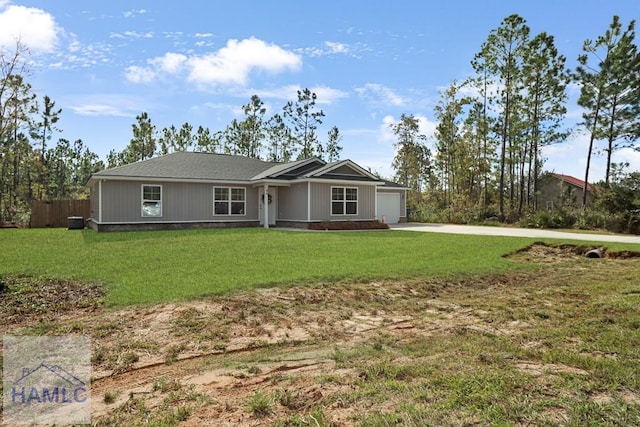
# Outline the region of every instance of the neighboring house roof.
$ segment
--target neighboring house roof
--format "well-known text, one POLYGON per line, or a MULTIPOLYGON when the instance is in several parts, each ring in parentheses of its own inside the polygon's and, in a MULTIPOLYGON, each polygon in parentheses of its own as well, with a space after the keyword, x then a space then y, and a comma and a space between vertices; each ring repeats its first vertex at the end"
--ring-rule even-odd
POLYGON ((221 154, 194 152, 175 152, 166 155, 101 171, 92 175, 90 182, 100 179, 169 179, 219 181, 254 182, 264 180, 291 180, 295 179, 328 178, 343 180, 356 180, 382 183, 379 179, 350 160, 328 163, 318 158, 312 158, 285 163, 269 162, 242 156, 221 154), (331 173, 344 166, 355 172, 353 174, 331 173))
MULTIPOLYGON (((585 187, 585 181, 579 179, 572 176, 554 173, 552 173, 552 176, 566 183, 573 185, 582 189, 585 187)), ((589 184, 588 183, 587 190, 588 191, 593 191, 594 187, 593 185, 589 184)))

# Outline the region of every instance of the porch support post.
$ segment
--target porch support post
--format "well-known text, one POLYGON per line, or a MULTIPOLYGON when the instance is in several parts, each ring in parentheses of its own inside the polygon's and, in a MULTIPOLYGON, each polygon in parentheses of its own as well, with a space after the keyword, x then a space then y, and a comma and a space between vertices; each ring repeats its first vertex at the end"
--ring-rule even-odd
POLYGON ((264 222, 264 228, 268 229, 269 227, 269 216, 268 211, 269 213, 268 195, 269 185, 265 183, 264 187, 263 196, 263 201, 264 222))

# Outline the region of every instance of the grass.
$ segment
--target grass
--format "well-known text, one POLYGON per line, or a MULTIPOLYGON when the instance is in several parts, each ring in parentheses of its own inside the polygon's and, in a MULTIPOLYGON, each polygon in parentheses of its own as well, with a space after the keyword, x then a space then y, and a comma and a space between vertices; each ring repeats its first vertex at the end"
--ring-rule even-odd
MULTIPOLYGON (((176 426, 185 421, 195 424, 202 419, 236 420, 236 425, 317 426, 342 425, 364 426, 559 425, 640 425, 640 300, 640 259, 566 257, 535 251, 504 259, 502 255, 532 243, 527 239, 422 234, 406 232, 344 233, 290 233, 273 230, 228 230, 100 235, 46 230, 62 239, 77 238, 73 251, 100 252, 116 247, 131 259, 155 238, 173 254, 171 241, 194 254, 202 254, 208 241, 223 242, 239 251, 253 245, 263 250, 275 244, 273 258, 297 266, 263 282, 260 271, 277 271, 268 266, 253 269, 251 281, 241 286, 247 289, 267 283, 301 283, 272 292, 240 292, 175 308, 163 328, 147 342, 140 342, 137 329, 144 317, 130 322, 132 312, 146 312, 135 307, 107 311, 120 315, 77 324, 78 319, 52 320, 52 332, 76 327, 96 339, 93 364, 128 374, 109 379, 107 391, 100 394, 109 406, 109 413, 96 419, 94 425, 176 426), (308 337, 260 344, 269 331, 285 331, 292 325, 309 332, 308 337), (194 373, 216 372, 223 381, 196 388, 188 382, 194 373), (165 363, 136 377, 130 366, 151 361, 148 352, 165 358, 165 363), (215 352, 191 359, 178 357, 202 348, 239 348, 243 351, 215 352), (400 280, 357 282, 361 278, 404 277, 400 280), (127 395, 146 381, 148 393, 127 395), (359 263, 376 252, 382 254, 371 263, 359 263), (338 277, 342 282, 306 286, 338 277), (354 334, 353 323, 367 327, 354 334), (323 252, 308 256, 318 246, 323 252), (322 268, 334 268, 324 276, 322 268)), ((57 274, 87 274, 67 260, 57 274)), ((211 269, 229 281, 235 276, 219 266, 211 269)), ((182 258, 181 272, 202 261, 182 258)), ((192 298, 201 288, 188 288, 179 298, 192 298)), ((610 250, 639 250, 631 245, 609 245, 610 250)), ((229 292, 218 285, 204 289, 204 293, 229 292)), ((219 255, 227 269, 234 265, 227 254, 219 255)), ((110 287, 114 293, 121 285, 114 274, 110 287)), ((146 281, 131 282, 148 292, 146 281)), ((206 277, 209 283, 221 284, 223 279, 206 277)), ((13 274, 19 273, 18 264, 13 263, 13 274)))
MULTIPOLYGON (((511 264, 501 256, 533 242, 533 239, 490 236, 468 236, 397 231, 387 232, 292 232, 254 228, 248 229, 198 230, 97 233, 91 230, 42 229, 4 230, 0 233, 0 275, 23 275, 76 280, 103 284, 108 288, 107 304, 117 306, 177 301, 267 286, 344 281, 353 281, 424 276, 428 277, 498 273, 525 267, 511 264)), ((637 245, 613 245, 609 248, 638 250, 637 245)))

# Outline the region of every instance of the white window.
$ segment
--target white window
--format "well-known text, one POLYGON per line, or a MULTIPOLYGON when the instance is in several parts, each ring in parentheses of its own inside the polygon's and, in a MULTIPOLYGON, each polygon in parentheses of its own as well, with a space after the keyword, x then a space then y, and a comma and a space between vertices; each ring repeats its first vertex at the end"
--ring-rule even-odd
POLYGON ((246 209, 246 188, 216 187, 214 187, 214 215, 245 215, 246 209))
POLYGON ((141 213, 142 217, 162 217, 162 186, 158 185, 142 185, 142 206, 141 213))
POLYGON ((331 187, 331 215, 357 215, 358 211, 358 189, 355 187, 331 187))

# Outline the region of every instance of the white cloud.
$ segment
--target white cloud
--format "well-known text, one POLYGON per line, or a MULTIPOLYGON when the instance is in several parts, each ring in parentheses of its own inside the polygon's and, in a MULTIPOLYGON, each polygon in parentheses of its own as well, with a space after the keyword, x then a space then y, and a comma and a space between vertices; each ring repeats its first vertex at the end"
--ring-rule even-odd
POLYGON ((10 47, 15 45, 17 39, 35 53, 49 53, 54 51, 58 42, 58 33, 60 30, 53 16, 41 9, 33 8, 17 5, 7 5, 7 1, 0 4, 1 13, 0 11, 0 46, 10 47))
POLYGON ((189 58, 188 62, 190 69, 188 80, 203 85, 234 84, 245 85, 250 73, 255 70, 262 70, 275 73, 287 70, 297 71, 301 66, 302 62, 299 56, 276 45, 270 44, 252 37, 240 41, 233 39, 228 40, 227 45, 216 52, 189 58))
POLYGON ((338 53, 342 53, 344 54, 349 52, 349 47, 345 44, 336 42, 326 41, 325 40, 325 45, 330 53, 336 54, 338 53))
POLYGON ((325 41, 321 47, 314 47, 302 49, 301 51, 309 56, 314 57, 336 54, 347 54, 351 51, 347 44, 337 42, 325 41))
POLYGON ((405 99, 398 95, 389 88, 377 83, 366 83, 364 86, 356 88, 355 90, 360 96, 377 105, 379 104, 397 106, 401 106, 405 105, 407 101, 405 99))
POLYGON ((126 68, 126 73, 125 75, 127 80, 133 83, 140 84, 146 84, 151 83, 155 80, 156 76, 156 72, 152 69, 138 66, 131 66, 126 68))
MULTIPOLYGON (((382 118, 382 123, 380 124, 377 139, 378 142, 384 144, 392 144, 397 141, 397 137, 394 133, 392 127, 398 123, 399 119, 394 118, 392 115, 388 115, 382 118)), ((422 115, 414 115, 414 118, 418 120, 420 134, 424 135, 428 138, 431 138, 434 134, 437 124, 426 117, 422 115)))
POLYGON ((105 116, 128 117, 132 115, 127 112, 121 110, 114 106, 107 105, 101 104, 83 104, 85 105, 74 106, 70 106, 71 110, 75 112, 76 114, 84 116, 105 116))
POLYGON ((126 18, 131 18, 136 16, 137 15, 141 15, 147 13, 148 11, 144 9, 138 9, 140 10, 135 10, 125 11, 122 15, 126 18))
POLYGON ((226 46, 217 51, 201 55, 193 54, 189 56, 170 52, 162 56, 147 60, 148 67, 131 66, 126 69, 126 75, 128 80, 135 83, 149 83, 158 77, 177 74, 182 71, 186 71, 186 80, 202 87, 225 85, 245 85, 251 73, 258 71, 277 73, 288 70, 296 71, 302 66, 302 61, 299 56, 276 45, 252 37, 244 40, 229 39, 226 46))
POLYGON ((164 56, 155 58, 149 61, 149 63, 160 69, 163 72, 170 74, 174 74, 178 73, 182 70, 184 65, 188 58, 182 54, 168 52, 164 56))
POLYGON ((346 98, 349 96, 346 92, 328 87, 324 86, 317 86, 309 89, 318 96, 316 101, 318 105, 325 104, 331 104, 335 101, 339 99, 346 98))
POLYGON ((346 55, 354 58, 358 58, 360 53, 364 51, 370 50, 366 45, 361 43, 351 44, 347 44, 339 42, 326 41, 320 46, 296 49, 298 53, 312 57, 317 57, 331 55, 346 55))
POLYGON ((396 137, 391 127, 397 122, 392 115, 388 115, 383 117, 382 122, 379 127, 379 132, 377 138, 377 142, 387 145, 391 145, 396 141, 396 137))
POLYGON ((213 33, 196 33, 195 36, 197 38, 208 38, 213 37, 213 33))
POLYGON ((147 38, 153 38, 154 33, 152 32, 140 33, 136 31, 124 31, 126 32, 118 33, 111 33, 109 37, 112 38, 117 38, 121 39, 130 38, 136 39, 147 38))
POLYGON ((122 117, 133 117, 145 108, 142 106, 149 107, 148 101, 144 101, 124 94, 91 94, 93 95, 73 96, 69 98, 70 108, 75 113, 82 116, 90 116, 95 117, 99 116, 122 117))

